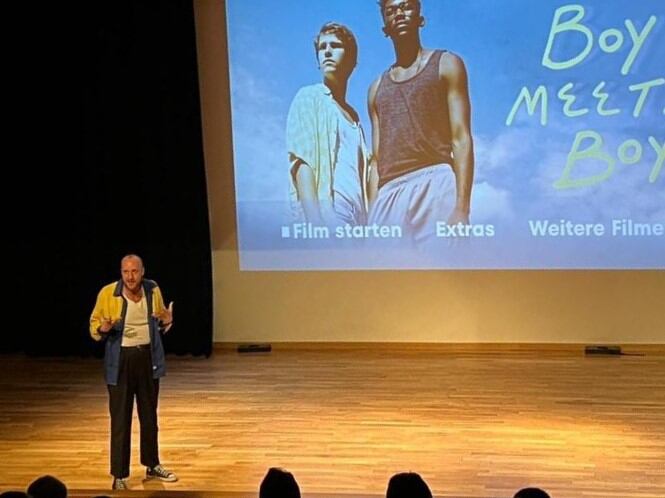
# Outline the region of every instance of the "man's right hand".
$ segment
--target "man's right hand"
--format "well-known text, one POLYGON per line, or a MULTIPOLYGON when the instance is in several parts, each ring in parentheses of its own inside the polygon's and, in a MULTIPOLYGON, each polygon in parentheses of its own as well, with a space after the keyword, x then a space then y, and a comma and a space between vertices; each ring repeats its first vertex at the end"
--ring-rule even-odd
POLYGON ((110 332, 117 321, 115 323, 111 318, 107 318, 106 317, 102 318, 100 328, 99 326, 98 332, 102 333, 106 333, 110 332))

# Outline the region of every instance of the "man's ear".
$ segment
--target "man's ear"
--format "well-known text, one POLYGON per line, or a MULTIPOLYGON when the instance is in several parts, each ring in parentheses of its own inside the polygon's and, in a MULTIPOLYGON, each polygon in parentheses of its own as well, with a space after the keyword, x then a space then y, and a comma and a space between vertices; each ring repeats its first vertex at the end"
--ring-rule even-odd
POLYGON ((424 27, 426 23, 424 16, 420 16, 419 21, 419 25, 420 27, 424 27))

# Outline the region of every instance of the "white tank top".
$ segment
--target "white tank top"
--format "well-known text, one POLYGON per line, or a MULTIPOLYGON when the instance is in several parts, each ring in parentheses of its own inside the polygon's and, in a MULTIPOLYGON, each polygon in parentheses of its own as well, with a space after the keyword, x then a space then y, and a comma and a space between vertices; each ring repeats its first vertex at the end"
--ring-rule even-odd
POLYGON ((145 292, 140 302, 135 302, 130 299, 126 299, 127 305, 127 311, 125 319, 122 342, 122 346, 133 346, 149 344, 150 338, 148 320, 147 299, 146 301, 145 292))
POLYGON ((359 124, 350 122, 344 117, 340 110, 339 129, 339 139, 340 141, 334 175, 333 188, 335 194, 342 195, 357 208, 359 212, 363 210, 363 197, 361 187, 360 170, 360 166, 362 159, 362 148, 361 146, 362 136, 359 124))

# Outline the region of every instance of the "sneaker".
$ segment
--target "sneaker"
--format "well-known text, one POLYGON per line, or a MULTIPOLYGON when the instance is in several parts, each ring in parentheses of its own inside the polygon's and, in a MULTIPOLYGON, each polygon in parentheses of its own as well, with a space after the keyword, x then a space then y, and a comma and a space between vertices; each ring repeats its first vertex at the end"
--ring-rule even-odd
POLYGON ((127 490, 129 489, 128 482, 126 478, 115 478, 114 476, 112 487, 113 490, 127 490))
POLYGON ((147 468, 146 473, 146 478, 149 479, 155 478, 167 482, 174 482, 178 480, 178 479, 174 472, 170 471, 159 465, 152 468, 147 468))

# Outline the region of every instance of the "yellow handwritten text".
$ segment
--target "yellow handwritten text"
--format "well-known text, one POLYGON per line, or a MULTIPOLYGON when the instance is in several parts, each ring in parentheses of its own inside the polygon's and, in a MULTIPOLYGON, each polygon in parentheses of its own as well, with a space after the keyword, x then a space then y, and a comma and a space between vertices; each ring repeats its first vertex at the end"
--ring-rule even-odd
MULTIPOLYGON (((561 176, 554 184, 555 189, 565 189, 585 187, 591 186, 605 181, 615 173, 617 160, 605 150, 602 135, 592 130, 585 130, 577 133, 569 154, 565 168, 561 176), (572 174, 580 161, 585 161, 586 170, 590 162, 597 161, 604 165, 604 169, 588 176, 573 178, 572 174), (583 149, 583 142, 591 140, 591 144, 583 149)), ((641 160, 645 149, 637 139, 630 139, 623 142, 618 148, 617 157, 620 162, 626 165, 637 164, 641 160)), ((654 136, 648 136, 648 142, 657 156, 649 176, 649 183, 654 183, 658 180, 665 158, 665 142, 659 142, 654 136)))
MULTIPOLYGON (((584 61, 591 52, 594 44, 594 33, 589 27, 581 23, 585 15, 585 10, 582 5, 572 4, 560 7, 555 11, 546 47, 542 59, 542 65, 553 70, 562 70, 570 68, 584 61), (571 35, 575 33, 583 36, 586 40, 585 46, 578 54, 566 60, 557 61, 553 60, 552 54, 556 38, 565 34, 571 35), (573 17, 563 22, 562 17, 571 12, 575 13, 573 17)), ((639 33, 632 20, 626 19, 624 23, 632 44, 631 48, 621 68, 621 74, 625 76, 629 73, 644 44, 655 25, 657 20, 656 16, 652 15, 639 33)), ((598 37, 598 45, 601 51, 610 54, 617 52, 625 43, 624 32, 616 28, 610 28, 600 33, 598 37)))
MULTIPOLYGON (((522 105, 526 107, 527 113, 532 117, 535 113, 540 103, 540 124, 545 127, 548 121, 549 105, 548 89, 543 85, 539 85, 533 93, 526 86, 521 89, 506 119, 506 126, 512 125, 522 105)), ((628 86, 628 90, 636 94, 636 100, 632 112, 633 117, 639 118, 650 95, 651 90, 657 87, 665 86, 665 77, 660 77, 652 80, 628 86)), ((569 92, 576 86, 571 82, 563 85, 557 93, 558 99, 563 102, 562 112, 566 117, 573 118, 587 114, 590 110, 584 107, 574 108, 577 97, 569 92)), ((600 116, 608 116, 621 113, 621 109, 606 109, 605 106, 610 96, 608 93, 602 91, 607 82, 602 81, 593 89, 592 96, 598 100, 596 111, 600 116)))

